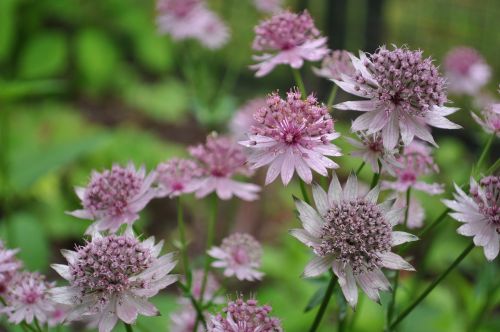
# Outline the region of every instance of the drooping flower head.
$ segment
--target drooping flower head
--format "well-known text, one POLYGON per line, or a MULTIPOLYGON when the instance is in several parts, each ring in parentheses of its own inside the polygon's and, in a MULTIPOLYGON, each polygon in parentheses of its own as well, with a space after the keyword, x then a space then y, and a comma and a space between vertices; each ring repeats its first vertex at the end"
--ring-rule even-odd
POLYGON ((403 153, 396 160, 403 166, 400 168, 396 168, 395 171, 397 180, 393 182, 385 181, 382 182, 382 189, 392 189, 401 192, 406 192, 410 187, 433 195, 443 193, 443 185, 436 183, 429 184, 420 180, 420 177, 430 174, 439 172, 439 167, 433 160, 431 147, 421 142, 413 141, 412 143, 404 148, 403 153))
POLYGON ((38 273, 22 272, 17 274, 13 280, 9 284, 4 298, 6 302, 6 307, 0 310, 7 314, 10 323, 19 324, 23 321, 30 325, 35 319, 42 324, 46 323, 55 309, 54 304, 50 298, 48 291, 55 285, 46 281, 44 276, 38 273))
POLYGON ((360 52, 360 58, 351 55, 352 63, 357 72, 354 78, 343 76, 343 80, 333 80, 344 91, 369 100, 344 102, 333 106, 340 110, 352 110, 365 112, 352 123, 352 131, 366 130, 370 134, 381 131, 384 147, 390 150, 396 147, 401 137, 403 144, 407 145, 416 137, 436 145, 427 125, 440 128, 453 129, 461 128, 444 117, 453 113, 459 109, 443 106, 447 100, 445 82, 430 58, 423 58, 422 51, 413 51, 406 48, 397 48, 389 50, 381 46, 374 54, 370 55, 360 52))
POLYGON ((270 305, 259 306, 257 300, 251 299, 245 301, 241 298, 239 298, 234 301, 230 301, 225 308, 223 308, 222 312, 212 317, 208 323, 208 332, 282 332, 281 322, 278 318, 270 316, 272 309, 270 305))
POLYGON ((158 30, 162 33, 171 35, 174 40, 194 39, 198 40, 201 44, 210 49, 217 49, 225 45, 229 38, 229 29, 219 17, 214 12, 207 8, 205 2, 201 0, 159 0, 157 4, 158 15, 157 20, 158 30))
POLYGON ((0 241, 0 297, 7 289, 7 284, 11 281, 18 271, 22 267, 22 263, 14 256, 19 252, 19 249, 7 249, 4 245, 2 241, 0 241))
POLYGON ((307 11, 297 14, 288 11, 284 11, 275 15, 269 19, 262 22, 255 28, 255 38, 253 42, 253 50, 266 53, 252 57, 260 63, 251 66, 252 69, 257 70, 256 76, 261 77, 266 75, 274 69, 278 64, 286 64, 296 69, 302 67, 304 60, 313 61, 320 61, 328 52, 326 45, 326 37, 321 37, 319 31, 315 26, 313 19, 307 11))
POLYGON ((159 164, 156 169, 156 181, 159 187, 158 196, 163 197, 167 196, 171 198, 196 191, 199 183, 198 178, 202 175, 202 171, 194 161, 184 159, 174 158, 170 160, 159 164))
POLYGON ((304 229, 291 229, 290 234, 312 249, 315 256, 306 267, 303 276, 308 277, 319 276, 331 268, 337 277, 345 297, 351 306, 355 307, 358 297, 357 283, 370 299, 379 301, 379 290, 387 290, 391 287, 389 282, 381 271, 382 267, 398 270, 413 270, 412 266, 401 257, 391 251, 391 247, 410 241, 418 239, 409 233, 392 231, 392 227, 400 220, 403 210, 391 207, 390 202, 377 204, 379 192, 378 186, 373 189, 365 195, 359 195, 357 179, 355 175, 351 175, 343 189, 335 173, 327 194, 318 184, 313 185, 313 195, 316 206, 316 210, 305 202, 296 199, 296 206, 304 229))
POLYGON ((76 187, 76 193, 82 203, 83 209, 68 213, 78 218, 94 220, 95 221, 89 228, 87 232, 108 230, 115 233, 121 225, 126 224, 130 225, 139 218, 138 214, 157 193, 151 186, 155 178, 154 172, 147 175, 143 166, 138 171, 133 164, 130 162, 126 168, 115 164, 110 170, 106 170, 101 173, 93 171, 90 181, 86 188, 76 187))
POLYGON ((312 179, 311 169, 326 177, 328 168, 338 168, 338 165, 325 156, 341 156, 340 149, 329 142, 341 136, 334 129, 334 122, 328 112, 327 107, 319 103, 313 95, 309 95, 306 100, 302 100, 300 92, 293 90, 287 93, 287 98, 283 99, 275 92, 268 97, 266 106, 255 111, 254 118, 260 124, 252 127, 249 139, 239 143, 253 150, 248 158, 254 169, 270 164, 266 178, 266 185, 274 181, 281 172, 282 183, 286 185, 290 182, 295 170, 306 183, 311 183, 312 179))
POLYGON ((220 199, 226 200, 236 196, 244 200, 251 201, 257 199, 260 187, 254 184, 241 182, 233 180, 232 177, 238 174, 248 176, 252 174, 247 165, 247 159, 242 147, 227 137, 212 134, 208 136, 205 144, 189 147, 189 152, 193 158, 197 160, 202 170, 203 174, 199 181, 196 193, 196 197, 201 198, 215 191, 220 199))
POLYGON ((482 127, 484 131, 490 134, 495 133, 497 137, 500 137, 500 103, 495 104, 491 104, 487 106, 481 112, 481 118, 477 113, 471 112, 473 119, 482 127))
POLYGON ((494 260, 498 255, 500 246, 500 176, 495 175, 483 177, 478 183, 471 177, 470 184, 470 195, 468 196, 460 187, 455 184, 454 200, 443 200, 444 204, 453 211, 450 216, 464 224, 457 229, 458 233, 465 236, 472 236, 475 245, 484 247, 484 253, 486 258, 490 261, 494 260))
POLYGON ((261 280, 264 274, 258 270, 261 264, 262 248, 259 242, 254 237, 249 234, 243 233, 235 233, 223 239, 221 247, 213 247, 207 252, 210 256, 216 259, 212 264, 213 267, 224 269, 224 275, 227 277, 236 276, 237 279, 250 281, 261 280))
POLYGON ((241 106, 235 113, 230 123, 229 128, 232 136, 236 139, 244 139, 251 130, 252 126, 258 125, 258 123, 254 117, 254 113, 259 109, 266 106, 266 98, 255 98, 250 100, 241 106))
POLYGON ((454 93, 474 95, 486 84, 487 84, 491 76, 491 68, 479 52, 473 48, 461 46, 463 47, 457 47, 449 51, 444 60, 444 69, 447 80, 449 91, 454 93))
POLYGON ((350 77, 352 77, 356 74, 356 70, 353 65, 351 61, 350 52, 343 50, 334 50, 329 53, 323 60, 320 68, 313 68, 314 73, 319 76, 329 79, 341 80, 343 75, 350 77))
POLYGON ((141 242, 135 237, 129 229, 124 235, 109 235, 104 237, 98 233, 94 233, 91 241, 73 251, 64 250, 62 253, 68 261, 68 265, 55 264, 51 266, 65 279, 69 281, 69 286, 56 288, 52 290, 53 301, 70 306, 67 321, 80 320, 94 321, 100 332, 110 332, 119 319, 129 324, 134 323, 138 315, 155 316, 159 314, 155 306, 148 302, 148 298, 154 296, 161 290, 177 280, 177 276, 168 274, 176 264, 173 253, 158 257, 162 247, 162 242, 155 245, 153 237, 141 242))

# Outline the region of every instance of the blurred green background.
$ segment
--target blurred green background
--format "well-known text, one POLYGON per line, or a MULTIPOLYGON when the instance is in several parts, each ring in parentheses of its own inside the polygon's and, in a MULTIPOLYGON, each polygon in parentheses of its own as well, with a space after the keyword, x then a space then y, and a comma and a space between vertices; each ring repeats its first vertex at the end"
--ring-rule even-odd
MULTIPOLYGON (((251 64, 253 27, 264 15, 256 11, 250 0, 214 0, 209 2, 231 27, 232 38, 227 46, 217 51, 206 50, 194 41, 176 43, 167 36, 158 35, 155 25, 155 3, 150 0, 0 0, 0 47, 1 195, 2 201, 0 235, 9 245, 22 248, 20 257, 29 269, 42 271, 55 281, 57 276, 49 269, 49 263, 63 261, 58 250, 80 243, 88 222, 69 217, 63 212, 78 208, 79 203, 73 192, 73 186, 85 184, 92 169, 102 170, 114 163, 134 162, 152 168, 159 162, 174 156, 185 156, 185 146, 201 142, 210 130, 224 131, 232 113, 246 100, 279 89, 284 92, 293 85, 291 73, 284 65, 260 80, 247 68, 251 64)), ((308 7, 318 26, 329 36, 331 47, 354 51, 361 49, 372 51, 379 44, 406 44, 412 49, 420 48, 439 63, 450 48, 461 44, 478 48, 492 68, 493 77, 487 89, 493 96, 500 80, 499 35, 500 2, 496 0, 341 0, 286 1, 286 6, 294 10, 308 7)), ((319 287, 324 287, 325 280, 306 281, 298 279, 309 257, 309 250, 288 235, 287 230, 298 225, 293 210, 291 195, 300 193, 294 184, 284 190, 279 182, 264 189, 260 202, 246 203, 235 200, 222 204, 218 227, 219 241, 226 230, 249 231, 265 243, 263 271, 268 275, 260 284, 227 282, 228 295, 241 291, 273 305, 273 313, 281 318, 287 331, 306 331, 316 312, 302 313, 309 299, 319 287)), ((400 327, 400 331, 466 331, 482 312, 481 325, 473 331, 500 331, 500 297, 497 262, 487 263, 481 250, 477 249, 464 262, 400 327), (486 300, 490 304, 487 311, 482 308, 486 300)), ((486 136, 470 118, 471 101, 465 98, 449 96, 462 110, 451 118, 466 128, 455 133, 436 131, 440 148, 434 153, 442 172, 434 180, 445 183, 448 190, 467 179, 486 136)), ((468 240, 456 234, 457 223, 448 218, 432 235, 422 241, 410 254, 419 270, 418 275, 404 274, 397 301, 399 310, 449 264, 466 245, 468 240)), ((154 200, 143 213, 140 223, 147 232, 165 240, 170 251, 177 236, 174 201, 154 200)), ((187 202, 191 254, 194 258, 203 253, 207 203, 190 198, 187 202)), ((387 295, 380 306, 365 299, 359 307, 356 320, 347 331, 382 331, 387 295)), ((176 297, 180 294, 174 286, 155 299, 164 315, 140 320, 139 331, 168 331, 169 313, 177 308, 176 297)), ((331 84, 312 75, 309 64, 303 70, 308 91, 316 91, 321 99, 330 91, 331 84)), ((345 310, 340 299, 332 302, 321 331, 334 331, 338 312, 345 310)), ((443 207, 438 198, 421 195, 429 221, 441 213, 443 207)), ((342 177, 361 162, 348 156, 349 147, 342 139, 339 144, 347 154, 339 159, 342 177)), ((335 113, 337 130, 348 136, 350 122, 346 116, 335 113)), ((369 182, 371 174, 366 168, 360 177, 369 182)), ((490 161, 499 156, 497 142, 490 161)), ((263 185, 262 173, 257 173, 256 181, 263 185)), ((8 331, 3 322, 0 329, 8 331)))

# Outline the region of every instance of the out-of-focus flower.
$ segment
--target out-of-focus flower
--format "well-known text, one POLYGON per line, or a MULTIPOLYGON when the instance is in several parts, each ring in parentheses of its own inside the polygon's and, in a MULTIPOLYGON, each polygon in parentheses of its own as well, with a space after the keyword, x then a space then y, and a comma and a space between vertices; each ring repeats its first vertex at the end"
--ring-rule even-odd
POLYGON ((16 275, 14 279, 9 284, 4 298, 6 302, 6 306, 0 310, 8 315, 9 323, 19 324, 23 321, 30 325, 36 319, 39 323, 43 324, 47 322, 55 308, 53 303, 47 292, 55 285, 46 281, 44 276, 37 273, 23 272, 16 275))
POLYGON ((472 236, 475 246, 483 246, 485 257, 490 261, 494 260, 498 255, 500 246, 500 176, 488 176, 481 179, 478 184, 474 179, 470 179, 470 196, 466 195, 460 187, 455 184, 454 200, 443 200, 444 204, 453 211, 449 215, 458 221, 464 224, 457 229, 458 233, 465 236, 472 236))
POLYGON ((19 251, 19 249, 7 249, 4 245, 2 241, 0 241, 0 297, 7 289, 7 285, 12 279, 18 271, 22 266, 21 262, 17 260, 15 256, 19 251))
POLYGON ((320 61, 328 52, 326 45, 327 37, 320 37, 320 33, 315 26, 312 18, 307 11, 297 14, 286 11, 275 15, 271 18, 260 23, 255 29, 256 36, 253 42, 253 50, 266 53, 254 56, 253 59, 259 62, 249 68, 256 70, 256 76, 261 77, 266 75, 274 69, 278 64, 285 64, 297 69, 302 67, 304 60, 313 61, 320 61))
POLYGON ((54 327, 59 325, 64 324, 66 317, 68 308, 67 306, 59 305, 55 305, 55 307, 53 311, 48 315, 47 323, 49 327, 54 327))
POLYGON ((167 196, 171 198, 179 196, 183 194, 192 193, 198 189, 199 181, 196 180, 202 175, 202 171, 194 161, 183 159, 174 158, 170 160, 159 164, 156 169, 156 181, 159 187, 158 197, 163 197, 167 196))
POLYGON ((350 154, 353 156, 362 158, 364 162, 368 163, 371 167, 374 173, 380 173, 385 171, 392 175, 395 175, 395 169, 403 166, 397 161, 396 156, 399 152, 397 148, 390 150, 386 149, 383 145, 382 136, 380 132, 378 132, 371 134, 367 134, 365 130, 364 132, 357 132, 358 140, 348 137, 344 138, 356 149, 350 154), (378 166, 380 161, 381 168, 378 166))
POLYGON ((356 70, 351 62, 350 53, 344 50, 333 50, 329 55, 324 58, 321 64, 321 68, 313 68, 314 73, 319 76, 329 79, 342 80, 342 76, 345 75, 349 77, 354 77, 356 73, 356 70))
POLYGON ((225 24, 214 12, 207 8, 205 2, 201 0, 159 0, 157 4, 158 15, 157 19, 157 23, 160 33, 170 34, 174 40, 196 39, 204 46, 211 49, 217 49, 225 45, 229 39, 230 34, 228 28, 225 24))
POLYGON ((491 68, 479 52, 473 48, 467 47, 456 47, 448 52, 444 60, 444 69, 449 91, 458 94, 465 94, 474 95, 486 84, 487 84, 491 76, 491 68))
POLYGON ((259 306, 257 300, 251 299, 245 301, 241 298, 239 298, 234 301, 230 301, 226 307, 221 312, 214 316, 212 316, 208 323, 208 328, 207 332, 248 332, 252 331, 259 332, 282 332, 281 321, 277 318, 269 315, 273 308, 269 305, 259 306))
POLYGON ((290 234, 312 249, 315 256, 305 268, 303 276, 308 277, 319 276, 331 268, 337 277, 345 297, 352 307, 356 307, 358 296, 357 283, 370 299, 379 302, 379 290, 385 291, 390 289, 390 283, 381 271, 383 267, 396 270, 414 270, 412 266, 401 257, 391 251, 391 247, 417 239, 414 235, 404 232, 392 231, 392 227, 399 221, 403 211, 390 206, 388 202, 377 204, 379 192, 378 185, 366 195, 359 195, 356 175, 351 175, 342 190, 338 177, 334 174, 327 194, 318 184, 313 185, 313 195, 317 210, 301 200, 296 200, 296 207, 304 229, 291 229, 290 234))
MULTIPOLYGON (((207 275, 207 279, 205 287, 204 294, 203 298, 211 300, 211 302, 216 303, 221 303, 224 299, 221 297, 216 297, 216 293, 221 287, 219 283, 213 274, 209 272, 207 275)), ((201 268, 193 271, 192 278, 192 284, 191 293, 195 299, 201 299, 201 292, 203 280, 204 272, 201 268)))
MULTIPOLYGON (((424 222, 425 216, 425 211, 422 206, 420 202, 414 195, 410 197, 410 201, 407 222, 406 220, 406 225, 409 229, 413 229, 422 227, 424 222)), ((394 208, 398 208, 406 210, 406 195, 403 193, 398 193, 398 194, 394 203, 394 208)), ((402 217, 399 223, 400 224, 404 223, 404 217, 402 217)))
POLYGON ((253 0, 254 4, 256 8, 260 11, 267 13, 276 13, 282 10, 282 6, 283 0, 253 0))
POLYGON ((500 137, 500 103, 496 104, 491 104, 482 110, 480 116, 472 111, 471 114, 474 120, 482 127, 484 131, 491 134, 495 133, 497 137, 500 137))
POLYGON ((289 91, 286 100, 281 99, 277 92, 270 95, 267 100, 267 106, 259 109, 254 116, 259 125, 253 126, 248 140, 239 143, 251 149, 249 161, 254 169, 270 164, 266 178, 266 185, 274 181, 280 173, 283 184, 288 185, 295 171, 307 183, 311 183, 312 179, 311 169, 324 176, 328 174, 327 169, 338 168, 337 164, 326 156, 341 156, 339 148, 330 142, 341 135, 334 130, 334 122, 329 114, 327 107, 318 103, 317 99, 312 95, 308 96, 306 100, 302 100, 300 92, 296 91, 289 91))
POLYGON ((224 269, 224 275, 227 277, 236 276, 237 279, 250 281, 261 280, 264 274, 258 270, 261 264, 262 248, 259 242, 252 236, 248 234, 235 233, 223 239, 221 246, 211 248, 208 252, 209 255, 216 259, 212 264, 213 267, 224 269))
POLYGON ((146 176, 144 166, 137 170, 133 164, 130 162, 126 168, 114 164, 111 170, 106 170, 101 173, 94 171, 92 173, 90 182, 86 188, 80 187, 76 187, 76 193, 82 203, 83 209, 69 212, 69 214, 79 218, 94 220, 95 222, 88 228, 87 233, 95 231, 103 231, 108 230, 112 232, 116 232, 122 224, 130 225, 139 218, 139 213, 149 202, 157 194, 156 190, 152 188, 152 184, 156 176, 153 172, 146 176))
POLYGON ((453 129, 462 128, 444 117, 453 113, 459 109, 443 106, 447 100, 445 86, 445 80, 439 75, 438 70, 430 58, 423 59, 421 51, 413 51, 406 48, 396 48, 390 51, 383 46, 370 56, 360 51, 360 58, 351 55, 352 62, 358 73, 352 78, 343 75, 343 80, 333 80, 337 85, 345 91, 368 100, 344 102, 333 106, 340 110, 351 110, 365 112, 352 123, 352 131, 359 131, 366 130, 370 134, 381 131, 384 147, 390 150, 396 147, 401 137, 403 144, 407 145, 416 137, 436 145, 427 125, 440 128, 453 129))
MULTIPOLYGON (((196 324, 197 312, 190 303, 186 303, 178 310, 170 315, 170 332, 204 332, 202 324, 198 324, 197 330, 194 330, 196 324)), ((206 315, 205 319, 209 318, 206 315)))
POLYGON ((162 247, 162 242, 155 245, 154 238, 150 238, 142 242, 137 239, 129 229, 122 235, 111 235, 104 237, 98 233, 94 233, 90 242, 74 251, 65 250, 61 252, 68 261, 68 265, 55 264, 51 266, 65 279, 69 281, 70 286, 51 289, 52 300, 69 306, 67 321, 82 320, 90 321, 93 325, 98 326, 99 332, 110 332, 119 319, 129 324, 134 323, 138 315, 155 316, 159 314, 157 308, 147 300, 163 289, 177 280, 177 276, 168 274, 177 265, 172 253, 158 257, 162 247))
POLYGON ((404 148, 403 152, 396 160, 403 166, 400 168, 396 168, 395 171, 397 179, 393 182, 387 181, 383 181, 381 185, 383 189, 392 189, 401 192, 406 192, 410 187, 422 191, 426 192, 432 195, 443 193, 443 185, 436 183, 429 184, 419 180, 420 177, 425 175, 439 172, 439 167, 433 160, 431 147, 421 142, 413 141, 412 143, 404 148))
POLYGON ((235 139, 244 139, 249 132, 253 126, 258 125, 258 122, 254 118, 254 113, 261 108, 266 106, 266 98, 256 98, 250 100, 240 107, 235 113, 230 123, 229 128, 232 135, 235 139))
POLYGON ((227 200, 235 196, 248 201, 256 200, 258 197, 257 193, 260 191, 260 187, 254 184, 236 181, 232 179, 233 176, 239 174, 248 176, 253 174, 247 166, 247 158, 243 151, 243 148, 229 138, 213 134, 208 136, 205 144, 189 147, 189 152, 199 163, 203 173, 202 177, 198 181, 198 189, 196 192, 196 197, 203 198, 214 191, 220 199, 227 200))

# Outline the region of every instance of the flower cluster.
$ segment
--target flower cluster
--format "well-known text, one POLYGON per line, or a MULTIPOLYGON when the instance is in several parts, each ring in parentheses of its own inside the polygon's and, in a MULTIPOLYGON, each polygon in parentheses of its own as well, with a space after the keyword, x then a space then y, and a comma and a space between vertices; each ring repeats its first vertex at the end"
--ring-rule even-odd
POLYGON ((158 197, 162 197, 167 196, 171 198, 196 191, 199 187, 199 183, 198 178, 202 175, 202 171, 194 161, 184 159, 174 158, 166 162, 159 164, 156 169, 156 181, 159 187, 158 197))
POLYGON ((449 90, 454 93, 474 95, 486 84, 487 84, 491 76, 491 69, 479 52, 473 48, 461 46, 453 49, 449 51, 444 60, 444 69, 447 80, 449 90))
POLYGON ((21 261, 17 260, 15 256, 19 250, 17 249, 7 249, 4 245, 2 241, 0 241, 0 296, 7 290, 9 282, 11 281, 17 272, 22 266, 21 261))
POLYGON ((497 137, 500 137, 500 103, 495 104, 490 104, 484 108, 481 112, 481 117, 475 113, 471 112, 473 119, 482 127, 484 131, 491 134, 495 133, 497 137))
POLYGON ((263 12, 268 13, 276 13, 282 10, 282 4, 283 0, 253 0, 254 4, 257 9, 263 12))

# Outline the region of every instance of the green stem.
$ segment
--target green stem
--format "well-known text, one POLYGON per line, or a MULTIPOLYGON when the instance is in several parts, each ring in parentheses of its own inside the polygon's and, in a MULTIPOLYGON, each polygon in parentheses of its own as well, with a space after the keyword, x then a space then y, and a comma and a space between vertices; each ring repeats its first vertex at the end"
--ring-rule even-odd
POLYGON ((127 332, 133 332, 133 329, 131 325, 126 323, 124 323, 125 328, 127 332))
POLYGON ((206 322, 204 317, 203 314, 203 310, 200 306, 200 305, 197 301, 192 294, 190 289, 185 285, 183 283, 179 283, 180 288, 184 291, 184 296, 188 297, 197 314, 197 319, 202 322, 203 326, 206 326, 206 322))
POLYGON ((475 246, 473 242, 467 246, 464 250, 447 269, 429 286, 427 288, 409 307, 402 312, 392 324, 390 324, 389 329, 390 330, 394 329, 401 321, 403 321, 406 316, 411 313, 416 306, 425 299, 432 290, 452 271, 472 250, 475 246))
POLYGON ((338 86, 336 85, 334 85, 329 96, 327 100, 327 107, 330 108, 333 104, 335 100, 336 95, 338 90, 338 86))
POLYGON ((337 282, 337 279, 335 275, 332 275, 331 279, 326 292, 324 296, 321 304, 314 321, 310 329, 309 328, 309 332, 313 332, 317 331, 326 310, 328 306, 329 302, 334 290, 335 286, 337 282))
POLYGON ((185 224, 183 214, 183 210, 182 205, 181 196, 179 196, 177 202, 177 216, 178 226, 180 239, 181 249, 180 247, 183 263, 183 267, 186 278, 188 288, 191 289, 192 277, 191 272, 189 268, 189 259, 187 249, 187 245, 185 231, 185 224))
POLYGON ((491 134, 485 145, 477 163, 475 168, 477 172, 480 172, 482 165, 484 162, 491 147, 494 140, 496 136, 496 133, 492 133, 494 134, 491 134))
POLYGON ((37 319, 34 319, 34 324, 36 328, 37 331, 39 332, 43 332, 43 330, 41 328, 37 319))
POLYGON ((370 189, 372 189, 378 184, 380 177, 380 172, 382 169, 382 167, 380 161, 378 161, 379 171, 378 173, 374 173, 373 176, 370 187, 370 189))
POLYGON ((356 171, 356 176, 358 176, 361 171, 364 167, 366 163, 363 161, 360 165, 356 171))
POLYGON ((301 193, 305 202, 310 205, 311 203, 308 195, 306 186, 303 180, 301 179, 299 179, 300 189, 301 189, 301 193))
POLYGON ((423 237, 429 232, 437 226, 446 218, 448 214, 451 210, 448 208, 446 208, 436 219, 435 221, 430 224, 429 224, 418 234, 419 238, 421 238, 423 237))
POLYGON ((296 69, 292 68, 292 72, 297 85, 301 93, 302 97, 302 99, 304 99, 308 96, 307 95, 304 83, 301 76, 299 69, 296 69))
POLYGON ((492 174, 496 172, 496 170, 500 168, 500 157, 486 172, 487 176, 488 175, 492 174))

